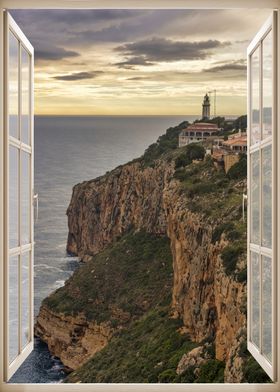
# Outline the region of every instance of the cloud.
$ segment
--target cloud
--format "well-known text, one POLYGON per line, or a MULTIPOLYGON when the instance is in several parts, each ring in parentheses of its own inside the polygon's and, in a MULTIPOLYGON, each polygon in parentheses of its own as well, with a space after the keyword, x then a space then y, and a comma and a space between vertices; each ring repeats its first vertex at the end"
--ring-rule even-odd
POLYGON ((136 65, 137 66, 147 66, 154 65, 154 62, 147 61, 145 57, 143 56, 136 56, 138 57, 133 57, 129 58, 124 61, 113 64, 116 65, 120 68, 134 69, 136 65))
POLYGON ((247 69, 246 61, 242 59, 243 60, 228 62, 230 63, 226 63, 219 65, 214 66, 203 70, 202 72, 209 72, 213 73, 235 71, 240 71, 245 73, 247 69))
POLYGON ((100 74, 104 72, 102 71, 97 71, 93 72, 80 72, 64 75, 60 75, 52 77, 57 80, 66 81, 75 81, 79 80, 92 79, 96 77, 100 74))
POLYGON ((63 48, 54 46, 48 47, 44 47, 44 45, 40 45, 38 50, 35 50, 35 59, 36 61, 41 60, 50 60, 54 61, 61 60, 67 58, 77 57, 80 55, 77 51, 67 50, 63 48))
MULTIPOLYGON (((223 42, 216 40, 198 41, 194 42, 184 41, 174 41, 170 39, 156 37, 152 38, 122 45, 115 48, 115 51, 122 53, 126 56, 131 56, 135 58, 139 57, 143 59, 143 65, 150 65, 149 62, 171 62, 183 60, 200 60, 204 59, 210 55, 213 49, 222 48, 231 44, 227 41, 223 42)), ((123 63, 126 63, 130 60, 127 60, 123 63)))
POLYGON ((126 78, 126 80, 134 81, 147 80, 147 78, 139 76, 140 77, 134 77, 126 78))

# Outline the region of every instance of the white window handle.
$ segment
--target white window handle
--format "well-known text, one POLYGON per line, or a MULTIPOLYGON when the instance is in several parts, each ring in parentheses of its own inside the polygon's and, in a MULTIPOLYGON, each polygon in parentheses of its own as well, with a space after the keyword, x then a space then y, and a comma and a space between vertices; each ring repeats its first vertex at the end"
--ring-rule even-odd
POLYGON ((242 217, 244 223, 245 220, 245 202, 247 199, 247 195, 245 194, 243 194, 242 203, 242 217))
POLYGON ((39 199, 38 193, 34 195, 33 198, 33 203, 37 203, 35 204, 36 206, 36 211, 35 218, 35 222, 37 222, 38 218, 39 202, 38 203, 39 199))

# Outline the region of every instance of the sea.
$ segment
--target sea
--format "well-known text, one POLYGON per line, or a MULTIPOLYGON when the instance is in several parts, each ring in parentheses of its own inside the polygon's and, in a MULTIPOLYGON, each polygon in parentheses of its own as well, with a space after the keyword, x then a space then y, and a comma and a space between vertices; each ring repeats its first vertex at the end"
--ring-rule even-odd
MULTIPOLYGON (((75 184, 97 177, 116 167, 142 155, 147 147, 151 144, 171 126, 175 126, 185 120, 192 121, 200 116, 184 116, 35 116, 34 131, 35 193, 39 194, 39 210, 38 219, 35 223, 34 286, 34 318, 36 319, 42 300, 59 287, 63 286, 65 281, 79 265, 79 259, 66 254, 66 242, 68 233, 66 211, 71 198, 72 189, 75 184)), ((34 350, 10 380, 11 383, 61 383, 65 377, 62 364, 59 359, 51 355, 46 344, 39 339, 35 338, 34 350)))

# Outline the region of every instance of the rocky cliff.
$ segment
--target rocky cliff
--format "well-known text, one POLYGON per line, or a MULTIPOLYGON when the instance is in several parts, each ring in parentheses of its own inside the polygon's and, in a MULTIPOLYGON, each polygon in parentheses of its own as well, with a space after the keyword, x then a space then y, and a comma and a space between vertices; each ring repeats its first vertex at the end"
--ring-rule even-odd
POLYGON ((79 314, 74 317, 72 316, 54 312, 48 306, 42 306, 37 320, 36 329, 36 334, 48 343, 50 352, 59 357, 65 366, 71 369, 76 369, 88 360, 92 356, 106 346, 112 335, 113 330, 108 323, 101 323, 97 324, 95 321, 89 322, 84 314, 79 314))
MULTIPOLYGON (((67 250, 85 261, 89 261, 128 232, 143 230, 148 233, 169 237, 173 268, 172 299, 170 317, 183 321, 178 331, 192 341, 206 346, 213 345, 213 358, 225 363, 224 380, 231 382, 240 382, 244 380, 243 366, 247 359, 239 356, 239 349, 246 332, 246 261, 245 254, 246 232, 240 215, 241 196, 246 184, 242 178, 232 179, 214 167, 210 157, 186 165, 180 157, 187 153, 186 149, 172 149, 150 163, 140 159, 118 168, 102 177, 76 185, 73 190, 71 202, 67 211, 69 231, 67 250)), ((74 320, 66 321, 63 309, 49 311, 50 302, 42 308, 37 322, 36 333, 46 341, 53 352, 60 357, 70 368, 76 369, 78 364, 86 361, 92 355, 106 345, 112 334, 111 327, 89 322, 80 314, 74 320), (78 338, 74 334, 77 328, 83 331, 78 338), (55 336, 51 336, 51 331, 57 329, 55 336), (72 361, 73 354, 77 352, 77 357, 72 361), (76 352, 77 338, 80 346, 76 352), (87 349, 89 340, 91 349, 87 349), (74 336, 74 343, 70 337, 74 336)), ((180 361, 180 375, 191 365, 187 361, 180 361)), ((204 352, 202 347, 198 353, 204 352)))
POLYGON ((95 180, 79 184, 74 187, 71 201, 67 211, 69 232, 67 246, 67 251, 82 258, 98 253, 115 239, 132 228, 137 230, 142 229, 155 234, 166 234, 166 218, 163 203, 164 190, 172 175, 172 168, 164 162, 159 161, 154 168, 149 167, 142 169, 141 163, 137 162, 119 167, 108 174, 95 180))
MULTIPOLYGON (((119 168, 107 176, 75 186, 71 202, 67 212, 69 225, 68 250, 83 258, 87 255, 97 253, 119 236, 132 227, 137 230, 142 229, 155 233, 167 234, 170 239, 173 258, 174 281, 173 288, 173 303, 174 315, 184 320, 185 330, 193 340, 198 341, 215 336, 217 359, 224 360, 228 358, 229 350, 238 330, 245 326, 244 304, 246 292, 245 284, 238 282, 225 273, 220 255, 227 243, 223 238, 215 244, 212 243, 212 235, 215 222, 205 218, 204 214, 191 212, 188 208, 186 195, 181 190, 179 181, 173 178, 175 165, 164 160, 156 163, 155 167, 142 168, 140 161, 119 168)), ((243 189, 242 182, 239 190, 243 189)))

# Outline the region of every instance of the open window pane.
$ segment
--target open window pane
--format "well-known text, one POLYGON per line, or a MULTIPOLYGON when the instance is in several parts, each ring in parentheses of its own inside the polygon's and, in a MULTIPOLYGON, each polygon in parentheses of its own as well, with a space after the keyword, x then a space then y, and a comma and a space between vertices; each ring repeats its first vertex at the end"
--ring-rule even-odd
POLYGON ((254 144, 260 140, 260 48, 258 47, 253 54, 251 58, 251 65, 252 69, 251 76, 251 88, 252 92, 251 99, 252 110, 251 137, 251 144, 254 144))
POLYGON ((32 219, 33 170, 32 163, 33 146, 32 144, 33 106, 31 101, 33 84, 33 61, 34 51, 29 42, 8 12, 5 12, 5 31, 4 38, 7 49, 5 61, 5 71, 8 76, 5 80, 5 100, 8 110, 5 114, 5 133, 8 139, 5 145, 5 154, 8 158, 5 167, 5 176, 8 182, 5 192, 7 203, 7 210, 6 229, 9 234, 5 247, 9 256, 5 260, 5 268, 7 287, 5 294, 5 313, 7 317, 5 325, 5 333, 8 337, 5 342, 6 354, 4 365, 7 382, 32 350, 34 338, 33 336, 32 297, 33 240, 32 219))
POLYGON ((269 145, 262 150, 262 227, 263 225, 262 234, 262 245, 265 247, 272 248, 272 147, 273 146, 269 145))
POLYGON ((30 125, 29 127, 30 121, 29 115, 30 107, 30 66, 29 55, 23 47, 21 47, 21 76, 22 74, 21 85, 22 104, 21 109, 21 140, 26 144, 30 144, 30 125))
POLYGON ((250 168, 248 185, 249 183, 249 232, 248 245, 251 251, 249 268, 250 280, 248 302, 250 324, 248 347, 250 352, 274 382, 276 376, 274 355, 272 355, 275 332, 275 327, 273 322, 276 318, 273 306, 275 300, 274 277, 272 272, 277 261, 276 256, 276 245, 274 231, 274 224, 277 214, 274 193, 277 189, 274 182, 276 167, 273 150, 276 141, 276 130, 273 115, 276 111, 275 105, 277 84, 274 71, 277 67, 277 48, 276 44, 277 24, 277 12, 273 12, 271 16, 258 33, 248 48, 249 84, 249 101, 251 105, 251 109, 248 114, 249 118, 249 136, 250 144, 248 157, 250 168), (256 120, 261 122, 261 126, 257 127, 256 120), (261 130, 261 139, 259 134, 255 129, 261 130), (257 114, 260 110, 261 116, 257 114))
POLYGON ((17 139, 19 137, 18 132, 18 87, 19 83, 18 79, 19 75, 18 60, 19 56, 18 52, 18 48, 19 44, 18 41, 12 32, 10 30, 9 37, 9 96, 9 134, 17 139))
POLYGON ((19 278, 18 274, 19 262, 19 256, 11 256, 9 259, 9 362, 10 364, 17 356, 19 352, 18 327, 19 319, 18 309, 19 311, 19 278))
POLYGON ((22 350, 30 340, 29 328, 30 312, 29 300, 30 294, 30 275, 29 273, 31 252, 25 252, 21 257, 21 314, 22 312, 21 321, 22 322, 21 329, 21 334, 22 350))
POLYGON ((18 223, 19 217, 18 193, 19 191, 18 187, 19 175, 18 171, 19 167, 19 150, 11 145, 9 148, 9 249, 19 246, 18 230, 19 231, 18 223))
POLYGON ((258 254, 251 252, 251 263, 252 269, 251 267, 252 279, 252 308, 251 321, 252 319, 251 326, 251 338, 253 343, 258 347, 260 342, 260 259, 258 254))
POLYGON ((251 242, 255 244, 259 244, 260 240, 260 199, 260 166, 259 151, 255 151, 251 156, 251 214, 251 242))
POLYGON ((263 102, 263 127, 262 138, 264 139, 272 135, 272 112, 273 88, 272 79, 273 75, 272 64, 272 52, 273 48, 272 41, 272 31, 266 36, 263 42, 263 102))
POLYGON ((30 243, 30 154, 23 151, 21 151, 21 245, 25 244, 30 243))
POLYGON ((264 256, 262 262, 262 279, 263 293, 262 298, 263 304, 262 302, 263 314, 263 334, 262 341, 263 353, 270 362, 272 362, 272 262, 271 258, 264 256))

